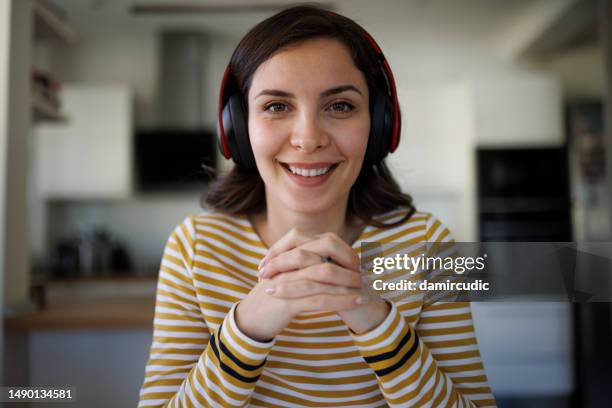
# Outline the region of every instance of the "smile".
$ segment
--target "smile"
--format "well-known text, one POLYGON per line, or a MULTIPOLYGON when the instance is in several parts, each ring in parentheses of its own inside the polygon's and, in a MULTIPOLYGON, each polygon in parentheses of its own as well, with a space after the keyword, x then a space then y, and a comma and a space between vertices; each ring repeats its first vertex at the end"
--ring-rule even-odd
POLYGON ((323 184, 340 163, 287 163, 279 162, 291 179, 301 185, 314 186, 323 184))

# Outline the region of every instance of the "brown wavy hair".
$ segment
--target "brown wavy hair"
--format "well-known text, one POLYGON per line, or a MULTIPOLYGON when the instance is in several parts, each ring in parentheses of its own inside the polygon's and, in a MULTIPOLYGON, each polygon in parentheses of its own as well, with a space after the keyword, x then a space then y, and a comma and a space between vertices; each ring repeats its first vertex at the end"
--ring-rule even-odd
MULTIPOLYGON (((281 50, 309 39, 318 38, 331 38, 342 42, 350 52, 356 66, 364 75, 372 97, 375 89, 386 93, 386 81, 374 51, 364 37, 364 30, 351 19, 313 6, 296 6, 284 10, 264 20, 251 29, 239 43, 230 60, 235 82, 244 98, 244 105, 248 106, 247 96, 255 70, 264 62, 281 50)), ((357 217, 366 223, 381 227, 389 227, 403 223, 416 211, 411 196, 402 192, 384 161, 373 165, 364 165, 350 191, 347 210, 347 220, 357 217), (398 208, 403 207, 408 211, 399 221, 387 224, 374 220, 373 216, 398 208)), ((204 202, 217 210, 231 214, 249 213, 263 211, 266 207, 264 182, 257 170, 249 170, 236 163, 230 172, 211 183, 204 202)), ((374 103, 370 97, 370 107, 374 103)))

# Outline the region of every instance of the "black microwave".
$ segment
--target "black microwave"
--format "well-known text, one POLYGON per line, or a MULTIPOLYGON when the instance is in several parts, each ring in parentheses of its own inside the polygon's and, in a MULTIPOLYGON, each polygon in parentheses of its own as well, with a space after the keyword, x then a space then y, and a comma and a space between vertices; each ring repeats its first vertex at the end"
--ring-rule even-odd
POLYGON ((135 182, 138 190, 142 192, 150 192, 184 190, 196 190, 204 188, 211 179, 211 174, 204 169, 203 165, 209 168, 216 168, 216 151, 217 147, 216 136, 213 131, 204 129, 153 129, 136 131, 134 148, 135 160, 135 182))

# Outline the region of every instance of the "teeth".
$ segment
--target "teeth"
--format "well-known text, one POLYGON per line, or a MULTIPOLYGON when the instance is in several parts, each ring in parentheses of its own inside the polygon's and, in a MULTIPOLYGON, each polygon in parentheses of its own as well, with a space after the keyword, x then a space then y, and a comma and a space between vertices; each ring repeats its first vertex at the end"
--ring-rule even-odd
POLYGON ((303 176, 308 177, 320 176, 328 172, 331 167, 322 168, 316 169, 304 169, 292 166, 288 166, 292 173, 303 176))

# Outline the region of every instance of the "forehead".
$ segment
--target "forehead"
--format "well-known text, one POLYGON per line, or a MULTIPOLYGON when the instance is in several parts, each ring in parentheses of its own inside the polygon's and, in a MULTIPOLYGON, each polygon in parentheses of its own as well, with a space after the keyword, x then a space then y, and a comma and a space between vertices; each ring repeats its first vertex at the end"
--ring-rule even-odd
POLYGON ((279 89, 291 92, 303 89, 309 89, 316 92, 343 84, 352 84, 363 90, 367 91, 367 85, 364 75, 356 66, 346 45, 339 40, 327 38, 317 38, 298 43, 276 53, 258 67, 253 76, 249 93, 251 95, 262 89, 279 89))

